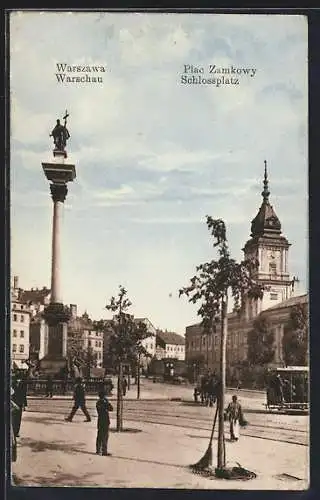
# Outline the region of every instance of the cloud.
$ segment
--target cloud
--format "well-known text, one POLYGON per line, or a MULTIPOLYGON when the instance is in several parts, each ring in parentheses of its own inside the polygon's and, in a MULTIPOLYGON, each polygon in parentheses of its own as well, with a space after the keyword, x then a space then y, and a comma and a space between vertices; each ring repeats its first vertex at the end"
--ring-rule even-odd
POLYGON ((268 160, 271 200, 292 245, 291 250, 293 257, 292 272, 305 267, 307 249, 299 243, 307 228, 307 133, 308 127, 307 76, 307 24, 302 16, 151 14, 109 13, 25 12, 11 14, 10 66, 11 78, 11 158, 13 267, 25 286, 47 284, 49 280, 52 200, 41 164, 52 156, 53 143, 49 135, 57 118, 69 109, 68 126, 71 136, 68 142, 68 160, 76 165, 77 177, 70 186, 65 208, 63 243, 65 264, 63 274, 66 299, 100 316, 105 295, 113 295, 120 281, 125 281, 131 293, 137 311, 164 326, 181 329, 195 320, 194 312, 174 301, 167 300, 168 292, 184 283, 199 261, 213 256, 205 224, 205 214, 221 217, 227 222, 232 247, 237 256, 249 235, 250 223, 260 206, 264 165, 263 160, 268 160), (185 64, 208 68, 210 64, 256 68, 254 78, 242 77, 238 86, 182 86, 179 81, 185 64), (72 64, 98 64, 106 67, 102 85, 63 85, 56 82, 57 62, 72 64), (94 292, 88 296, 87 290, 92 282, 94 292), (153 296, 145 285, 151 281, 153 296), (33 230, 25 229, 32 222, 33 230))

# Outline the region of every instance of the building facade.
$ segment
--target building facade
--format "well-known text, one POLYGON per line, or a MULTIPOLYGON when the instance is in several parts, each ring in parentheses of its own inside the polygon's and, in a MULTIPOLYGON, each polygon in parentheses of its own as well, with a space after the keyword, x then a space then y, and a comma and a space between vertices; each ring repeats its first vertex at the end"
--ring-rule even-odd
POLYGON ((177 333, 159 330, 157 330, 156 337, 156 350, 155 355, 156 359, 172 358, 184 361, 185 359, 185 338, 177 333))
POLYGON ((11 354, 12 366, 21 369, 27 369, 27 365, 24 363, 29 359, 30 345, 30 319, 31 313, 27 306, 19 301, 18 299, 13 299, 12 302, 11 325, 11 354))
POLYGON ((29 368, 25 362, 29 359, 30 351, 30 323, 31 311, 27 304, 23 303, 20 299, 20 291, 18 281, 18 277, 14 275, 13 284, 11 288, 11 322, 10 326, 11 338, 11 366, 14 368, 25 369, 29 368))
POLYGON ((81 317, 77 316, 77 305, 71 304, 69 309, 70 309, 71 316, 68 325, 68 332, 67 349, 69 352, 73 344, 77 343, 77 348, 83 350, 83 352, 95 359, 94 365, 98 368, 103 368, 103 354, 104 350, 103 346, 104 342, 104 333, 96 329, 94 321, 93 321, 86 312, 81 317))
MULTIPOLYGON (((243 250, 245 259, 257 259, 258 265, 252 276, 264 287, 263 299, 253 300, 243 297, 241 311, 228 313, 227 360, 228 371, 234 370, 248 359, 248 334, 252 330, 255 319, 259 317, 268 319, 275 337, 274 345, 275 353, 272 364, 276 366, 283 366, 282 340, 285 327, 289 319, 291 308, 298 304, 307 304, 308 299, 307 295, 295 296, 294 292, 295 278, 291 278, 289 272, 289 258, 288 253, 290 245, 287 239, 282 235, 280 222, 269 200, 269 191, 266 165, 265 163, 264 185, 262 193, 263 200, 257 215, 251 222, 251 235, 243 250)), ((218 370, 220 365, 220 349, 221 327, 218 323, 215 331, 208 335, 204 333, 200 323, 186 327, 186 359, 189 364, 197 364, 214 371, 218 370)))

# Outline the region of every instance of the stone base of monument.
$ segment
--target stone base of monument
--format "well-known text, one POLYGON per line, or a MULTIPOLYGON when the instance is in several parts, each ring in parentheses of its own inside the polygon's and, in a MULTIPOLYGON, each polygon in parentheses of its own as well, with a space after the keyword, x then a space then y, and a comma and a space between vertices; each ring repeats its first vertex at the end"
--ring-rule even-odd
POLYGON ((39 361, 39 366, 41 375, 46 376, 50 375, 53 376, 58 377, 61 373, 61 377, 62 379, 62 375, 61 372, 65 370, 67 367, 67 359, 62 357, 55 357, 52 355, 47 355, 39 361))
POLYGON ((52 303, 47 306, 43 314, 43 316, 46 322, 45 347, 45 356, 40 361, 40 372, 44 374, 57 375, 66 368, 67 364, 67 322, 69 318, 69 311, 60 303, 52 303))

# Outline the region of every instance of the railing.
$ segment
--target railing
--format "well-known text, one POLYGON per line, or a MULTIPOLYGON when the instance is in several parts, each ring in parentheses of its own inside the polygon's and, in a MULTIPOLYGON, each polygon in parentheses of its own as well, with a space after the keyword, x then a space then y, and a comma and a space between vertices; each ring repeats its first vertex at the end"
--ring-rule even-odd
MULTIPOLYGON (((97 379, 88 379, 84 381, 86 394, 92 394, 96 395, 103 388, 105 388, 107 396, 111 394, 113 388, 113 384, 111 380, 97 379)), ((71 395, 74 390, 75 382, 71 380, 53 380, 52 385, 52 393, 55 395, 71 395)), ((47 390, 48 384, 47 380, 35 379, 30 380, 26 381, 27 387, 27 395, 47 395, 47 390)))

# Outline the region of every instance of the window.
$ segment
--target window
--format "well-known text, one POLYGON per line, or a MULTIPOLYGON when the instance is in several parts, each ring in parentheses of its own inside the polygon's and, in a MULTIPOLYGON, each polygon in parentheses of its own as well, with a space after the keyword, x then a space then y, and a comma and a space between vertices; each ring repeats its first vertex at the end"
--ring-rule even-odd
POLYGON ((23 307, 25 306, 21 305, 21 309, 25 308, 23 307))
POLYGON ((16 352, 17 349, 17 345, 15 344, 13 344, 12 347, 13 352, 16 352))
POLYGON ((88 342, 88 346, 91 347, 91 340, 89 338, 88 342))
POLYGON ((14 314, 13 316, 13 320, 16 321, 17 321, 17 314, 14 314))
POLYGON ((14 328, 13 333, 13 337, 17 337, 17 332, 14 328))
POLYGON ((24 332, 22 329, 20 332, 20 338, 24 338, 24 332))
POLYGON ((25 320, 24 315, 21 315, 20 319, 22 323, 23 321, 24 323, 24 318, 25 320))
POLYGON ((277 300, 278 298, 278 294, 276 293, 270 293, 270 299, 273 300, 277 300))
POLYGON ((98 341, 95 341, 95 346, 98 347, 99 346, 98 341))
POLYGON ((270 274, 276 274, 277 269, 276 268, 276 264, 275 262, 271 262, 269 265, 269 270, 270 274))
POLYGON ((19 346, 19 352, 22 353, 24 352, 24 346, 25 345, 21 344, 19 346))

